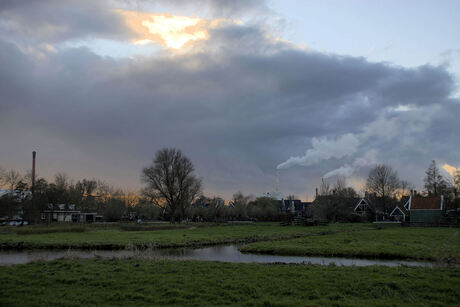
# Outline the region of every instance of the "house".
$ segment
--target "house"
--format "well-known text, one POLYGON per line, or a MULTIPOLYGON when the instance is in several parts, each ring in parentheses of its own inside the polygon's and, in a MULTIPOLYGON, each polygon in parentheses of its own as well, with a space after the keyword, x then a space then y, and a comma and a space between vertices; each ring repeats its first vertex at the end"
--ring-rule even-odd
POLYGON ((409 211, 403 206, 398 205, 391 211, 390 216, 390 218, 396 221, 404 222, 409 219, 409 211))
POLYGON ((358 202, 356 204, 353 210, 353 212, 359 215, 364 216, 369 214, 373 214, 375 211, 375 209, 372 203, 367 197, 362 197, 364 198, 360 198, 358 202))
POLYGON ((410 213, 410 224, 439 224, 443 216, 444 206, 444 196, 436 197, 417 197, 411 196, 404 206, 410 213))
POLYGON ((303 202, 300 200, 289 200, 283 199, 278 201, 279 207, 279 211, 285 213, 292 213, 294 216, 303 217, 307 215, 307 212, 308 208, 313 204, 310 202, 303 202))
POLYGON ((361 220, 376 221, 385 221, 385 219, 388 219, 388 215, 383 211, 375 204, 375 200, 371 200, 369 196, 366 193, 365 197, 360 198, 356 203, 353 209, 353 213, 361 217, 361 220))
POLYGON ((49 222, 69 222, 88 223, 99 222, 103 221, 103 216, 99 215, 95 212, 81 212, 80 210, 76 210, 76 206, 73 204, 65 205, 67 204, 56 204, 58 205, 49 204, 47 210, 42 211, 41 220, 49 222))

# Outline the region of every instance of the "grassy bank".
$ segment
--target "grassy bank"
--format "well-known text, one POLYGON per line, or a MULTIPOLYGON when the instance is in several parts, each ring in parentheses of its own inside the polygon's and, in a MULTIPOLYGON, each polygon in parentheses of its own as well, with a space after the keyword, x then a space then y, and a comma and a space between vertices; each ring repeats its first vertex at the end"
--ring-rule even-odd
POLYGON ((43 306, 58 305, 80 306, 85 305, 176 305, 199 306, 233 305, 296 306, 304 305, 313 306, 337 305, 346 306, 381 306, 410 305, 451 306, 458 305, 460 297, 460 269, 439 269, 371 267, 344 267, 328 266, 238 264, 213 262, 116 260, 109 261, 93 260, 61 260, 50 262, 44 262, 0 268, 0 290, 1 304, 14 306, 39 305, 43 306))
POLYGON ((353 225, 342 225, 307 227, 282 227, 277 223, 261 223, 252 225, 224 225, 208 227, 192 227, 186 228, 175 227, 164 229, 127 231, 113 226, 108 228, 90 228, 83 232, 57 232, 24 234, 6 233, 0 233, 0 247, 5 249, 10 248, 70 248, 113 249, 125 248, 127 246, 143 247, 147 246, 166 247, 176 247, 197 246, 228 243, 249 242, 295 238, 319 233, 341 231, 352 231, 358 229, 369 229, 368 225, 357 224, 353 225))
POLYGON ((241 248, 241 251, 246 252, 285 255, 314 255, 390 259, 418 259, 460 263, 460 228, 406 228, 398 227, 376 230, 334 233, 326 236, 313 236, 296 239, 272 242, 260 242, 249 244, 241 248))

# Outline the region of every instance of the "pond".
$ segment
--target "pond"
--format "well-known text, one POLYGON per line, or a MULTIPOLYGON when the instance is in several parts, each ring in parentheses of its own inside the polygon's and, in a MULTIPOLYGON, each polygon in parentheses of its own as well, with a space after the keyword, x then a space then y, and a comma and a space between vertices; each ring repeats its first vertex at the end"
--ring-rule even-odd
POLYGON ((418 267, 436 267, 441 266, 436 263, 426 262, 393 260, 363 259, 330 257, 290 256, 266 255, 242 253, 238 250, 238 245, 225 245, 194 249, 190 248, 166 249, 130 250, 115 250, 111 251, 103 250, 48 250, 0 251, 0 265, 24 264, 42 260, 46 261, 64 258, 69 259, 79 258, 84 259, 98 258, 107 259, 117 258, 115 259, 132 258, 155 260, 167 259, 180 260, 191 260, 214 261, 241 263, 267 263, 310 264, 325 265, 334 264, 340 266, 363 266, 378 265, 394 267, 404 265, 418 267))

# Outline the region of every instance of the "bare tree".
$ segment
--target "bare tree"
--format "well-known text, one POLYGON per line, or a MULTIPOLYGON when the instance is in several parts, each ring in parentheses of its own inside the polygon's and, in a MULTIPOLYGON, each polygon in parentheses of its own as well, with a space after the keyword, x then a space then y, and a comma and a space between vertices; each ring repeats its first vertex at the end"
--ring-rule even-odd
POLYGON ((338 177, 333 189, 333 194, 339 198, 352 198, 356 196, 357 194, 353 187, 348 187, 347 185, 346 178, 342 176, 341 176, 339 177, 338 177))
POLYGON ((336 193, 341 193, 341 191, 343 191, 347 188, 346 183, 346 178, 342 176, 339 176, 334 186, 333 191, 336 193))
POLYGON ((447 192, 448 187, 448 183, 445 179, 441 174, 439 169, 436 164, 435 160, 432 160, 431 164, 426 171, 426 176, 424 180, 425 182, 425 189, 428 195, 433 196, 438 196, 447 192))
POLYGON ((2 187, 5 183, 4 178, 5 180, 5 173, 6 173, 5 169, 0 166, 0 187, 2 187))
POLYGON ((55 184, 57 189, 60 190, 65 190, 69 187, 70 183, 70 180, 67 174, 63 173, 58 173, 55 175, 54 182, 55 184))
POLYGON ((175 216, 179 213, 181 220, 185 217, 187 209, 193 201, 201 192, 201 180, 193 174, 194 170, 192 162, 177 149, 171 149, 167 148, 158 151, 152 165, 143 169, 142 174, 142 181, 147 184, 147 189, 151 191, 150 195, 153 195, 164 200, 164 202, 171 216, 171 221, 174 221, 175 216))
POLYGON ((251 197, 250 196, 246 196, 240 191, 236 192, 238 193, 233 194, 232 201, 235 205, 247 206, 247 205, 249 202, 251 197))
POLYGON ((331 190, 329 182, 323 178, 322 179, 320 188, 319 193, 320 196, 325 196, 330 194, 331 192, 331 190))
POLYGON ((400 181, 400 185, 399 192, 400 196, 407 196, 411 193, 409 192, 414 189, 414 186, 410 182, 403 180, 400 181))
POLYGON ((109 198, 114 192, 114 187, 113 187, 105 182, 100 180, 97 180, 97 182, 95 192, 97 196, 98 200, 98 202, 106 202, 109 198))
POLYGON ((236 217, 241 218, 245 218, 247 215, 247 207, 251 197, 243 195, 242 192, 238 191, 237 193, 233 194, 232 203, 233 201, 234 209, 234 213, 236 217))
POLYGON ((18 172, 12 169, 9 171, 5 172, 4 176, 3 177, 4 184, 8 186, 12 193, 15 189, 16 189, 17 185, 21 182, 22 178, 21 174, 18 172))
POLYGON ((78 207, 85 211, 96 210, 96 194, 95 194, 97 186, 97 182, 94 178, 93 180, 84 179, 77 182, 75 185, 71 186, 70 190, 72 202, 78 205, 78 207))
POLYGON ((382 208, 384 212, 387 212, 386 198, 393 197, 395 193, 400 186, 400 181, 397 172, 389 166, 381 164, 383 165, 378 165, 370 170, 366 183, 366 187, 369 192, 374 193, 381 199, 382 203, 382 208))

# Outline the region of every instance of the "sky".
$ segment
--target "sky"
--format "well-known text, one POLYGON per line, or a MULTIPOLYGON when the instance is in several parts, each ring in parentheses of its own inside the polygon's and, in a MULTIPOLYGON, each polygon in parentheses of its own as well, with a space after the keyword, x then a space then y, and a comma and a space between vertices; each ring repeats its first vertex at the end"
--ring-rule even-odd
POLYGON ((19 1, 0 1, 0 167, 24 172, 30 168, 32 151, 37 150, 39 175, 48 179, 63 171, 74 179, 97 178, 124 189, 135 190, 141 188, 140 174, 143 167, 150 165, 157 150, 167 147, 179 148, 190 158, 203 182, 205 195, 229 198, 237 191, 255 195, 275 189, 275 170, 279 172, 280 192, 311 200, 323 177, 332 182, 344 175, 350 185, 361 191, 369 170, 377 164, 388 164, 398 171, 399 176, 421 191, 425 170, 434 158, 447 177, 460 166, 460 91, 460 1, 378 1, 204 0, 189 1, 183 0, 19 1))

